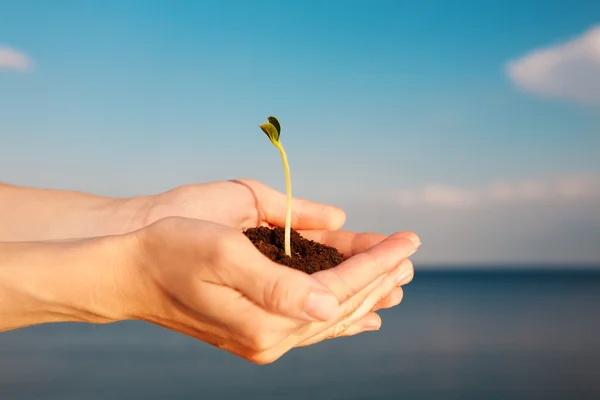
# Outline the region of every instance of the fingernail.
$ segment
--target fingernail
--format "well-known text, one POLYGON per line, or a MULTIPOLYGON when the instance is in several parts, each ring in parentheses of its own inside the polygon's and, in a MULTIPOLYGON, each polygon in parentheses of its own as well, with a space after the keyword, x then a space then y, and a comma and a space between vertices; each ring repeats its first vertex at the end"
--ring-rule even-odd
POLYGON ((336 316, 339 311, 339 303, 336 297, 329 293, 317 290, 310 293, 306 300, 304 310, 309 316, 318 320, 326 321, 336 316))
POLYGON ((395 282, 398 286, 400 284, 410 277, 411 273, 411 271, 403 271, 396 277, 395 282))
POLYGON ((417 249, 422 245, 421 240, 413 238, 409 237, 408 239, 414 244, 416 250, 417 249))
POLYGON ((406 257, 409 257, 415 254, 420 247, 422 243, 419 241, 414 241, 411 239, 415 247, 406 257))

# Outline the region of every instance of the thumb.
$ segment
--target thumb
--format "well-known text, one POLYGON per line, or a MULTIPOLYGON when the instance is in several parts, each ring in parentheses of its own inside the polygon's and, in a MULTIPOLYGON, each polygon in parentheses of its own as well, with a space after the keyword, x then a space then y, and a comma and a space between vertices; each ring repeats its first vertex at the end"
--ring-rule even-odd
MULTIPOLYGON (((292 200, 292 219, 291 224, 294 229, 311 230, 336 230, 341 228, 344 224, 346 220, 346 215, 344 211, 337 207, 294 197, 292 200)), ((268 186, 256 181, 244 181, 255 193, 260 208, 264 215, 265 221, 273 225, 280 226, 284 226, 287 209, 287 199, 286 194, 280 192, 268 186)))
POLYGON ((328 287, 305 273, 274 262, 256 251, 256 255, 245 258, 245 262, 232 279, 234 279, 233 286, 255 303, 270 312, 285 316, 308 321, 325 321, 335 317, 339 311, 340 307, 338 299, 328 287))

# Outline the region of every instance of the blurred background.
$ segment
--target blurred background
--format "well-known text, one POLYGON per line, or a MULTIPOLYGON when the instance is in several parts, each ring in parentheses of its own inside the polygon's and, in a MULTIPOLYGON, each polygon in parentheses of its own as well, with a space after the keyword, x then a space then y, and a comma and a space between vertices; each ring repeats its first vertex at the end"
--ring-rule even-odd
POLYGON ((0 180, 14 184, 85 191, 108 196, 131 196, 161 192, 183 184, 252 177, 282 191, 285 187, 280 156, 257 126, 272 114, 282 122, 282 141, 289 155, 294 195, 344 207, 348 216, 347 229, 388 233, 400 230, 417 231, 424 244, 414 258, 416 275, 399 307, 382 312, 382 330, 293 351, 274 364, 258 367, 182 335, 144 324, 128 323, 105 326, 47 325, 0 334, 0 399, 212 398, 367 399, 600 399, 600 177, 600 3, 596 1, 356 1, 150 1, 0 0, 0 180))

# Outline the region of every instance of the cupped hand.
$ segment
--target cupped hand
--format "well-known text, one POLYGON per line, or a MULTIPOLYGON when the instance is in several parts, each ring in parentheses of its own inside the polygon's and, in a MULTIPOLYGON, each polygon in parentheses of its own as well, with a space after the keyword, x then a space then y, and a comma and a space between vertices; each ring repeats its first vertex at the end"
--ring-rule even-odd
POLYGON ((346 232, 311 232, 313 238, 335 245, 350 257, 337 267, 310 275, 273 262, 256 250, 253 244, 238 230, 210 222, 184 218, 165 218, 145 228, 127 235, 134 251, 127 266, 122 302, 128 319, 141 319, 199 339, 256 363, 273 362, 294 347, 314 343, 327 338, 364 330, 379 322, 370 311, 399 285, 409 282, 413 273, 412 264, 406 259, 418 248, 419 238, 412 234, 395 234, 374 245, 368 237, 346 232))
MULTIPOLYGON (((165 217, 182 217, 206 220, 240 230, 260 226, 284 226, 287 204, 285 195, 255 180, 241 179, 182 186, 155 196, 150 197, 139 212, 137 225, 146 226, 165 217)), ((292 228, 298 230, 338 230, 344 225, 346 217, 344 212, 339 208, 306 200, 294 198, 292 202, 292 228)))
MULTIPOLYGON (((138 213, 139 220, 135 225, 139 227, 146 226, 166 217, 182 217, 200 219, 217 223, 239 230, 260 226, 284 226, 287 204, 287 200, 285 195, 255 180, 241 179, 182 186, 158 195, 150 197, 138 213)), ((374 233, 358 233, 338 231, 345 223, 346 215, 340 208, 303 199, 293 198, 292 203, 292 228, 298 231, 304 237, 336 247, 347 258, 358 252, 364 251, 385 239, 385 235, 374 233)), ((374 307, 373 311, 398 305, 402 299, 402 290, 399 286, 374 307)), ((382 324, 378 316, 373 313, 364 321, 371 327, 382 324)), ((348 334, 356 330, 349 328, 348 334)), ((415 234, 406 231, 407 236, 415 234)))

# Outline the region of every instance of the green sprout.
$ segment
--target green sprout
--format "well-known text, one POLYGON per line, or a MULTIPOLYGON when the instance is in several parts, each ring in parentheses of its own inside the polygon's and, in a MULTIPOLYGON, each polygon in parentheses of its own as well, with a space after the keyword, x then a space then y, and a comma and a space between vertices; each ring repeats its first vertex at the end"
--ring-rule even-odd
POLYGON ((269 116, 267 122, 259 126, 268 137, 275 147, 279 149, 282 159, 284 167, 286 182, 287 208, 285 227, 285 253, 291 258, 291 209, 292 201, 291 180, 289 166, 286 153, 282 145, 279 140, 281 128, 279 121, 274 116, 269 116))

